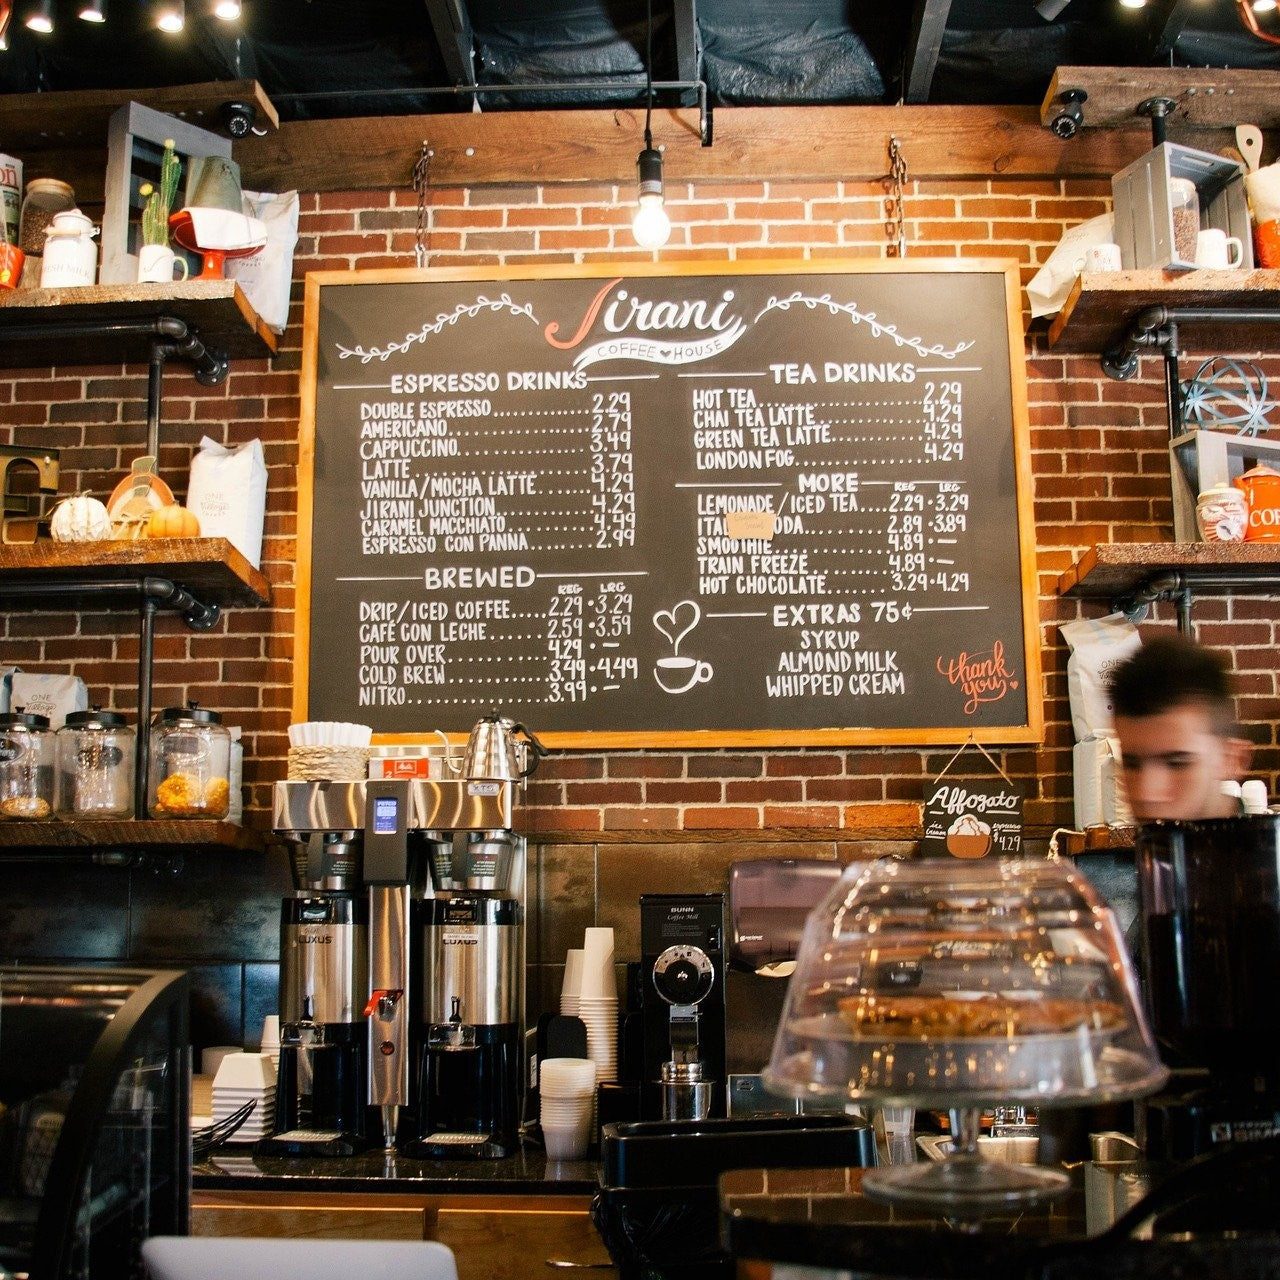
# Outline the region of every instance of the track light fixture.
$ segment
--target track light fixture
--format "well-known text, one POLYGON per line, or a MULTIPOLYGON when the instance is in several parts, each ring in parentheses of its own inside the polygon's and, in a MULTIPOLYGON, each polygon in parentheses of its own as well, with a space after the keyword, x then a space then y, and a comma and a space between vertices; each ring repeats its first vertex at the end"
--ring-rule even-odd
POLYGON ((644 148, 638 155, 639 188, 637 209, 633 217, 632 229, 637 244, 646 249, 658 249, 667 243, 672 228, 664 204, 663 173, 663 158, 661 152, 652 146, 651 117, 653 97, 652 64, 652 39, 653 31, 652 0, 647 1, 646 74, 646 110, 644 134, 644 148))
POLYGON ((178 33, 183 30, 185 23, 185 11, 184 0, 157 0, 153 9, 153 21, 156 28, 167 33, 178 33))
POLYGON ((92 23, 99 24, 104 23, 106 17, 105 10, 106 0, 82 0, 79 9, 78 15, 81 20, 92 23))
POLYGON ((32 31, 43 34, 51 33, 53 29, 53 5, 52 0, 36 0, 29 10, 25 19, 25 26, 32 31))

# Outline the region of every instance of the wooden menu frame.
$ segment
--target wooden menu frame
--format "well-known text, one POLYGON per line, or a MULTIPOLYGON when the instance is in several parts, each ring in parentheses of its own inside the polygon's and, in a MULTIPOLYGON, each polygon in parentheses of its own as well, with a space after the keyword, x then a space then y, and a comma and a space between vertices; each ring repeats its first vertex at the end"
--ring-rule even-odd
MULTIPOLYGON (((657 282, 692 285, 700 277, 723 277, 726 289, 739 277, 742 292, 757 284, 750 277, 780 277, 785 285, 803 285, 805 276, 852 276, 878 297, 899 296, 908 275, 963 292, 967 282, 979 282, 1003 304, 989 326, 992 348, 1007 344, 1007 384, 996 387, 1012 430, 1001 443, 1010 454, 1017 530, 1004 530, 1008 555, 1017 557, 1016 589, 1022 617, 1016 632, 1021 651, 1009 659, 1019 675, 1026 710, 1017 723, 987 724, 958 722, 933 725, 838 725, 650 728, 642 725, 542 729, 535 709, 523 716, 550 747, 587 749, 771 747, 854 745, 937 745, 974 740, 993 744, 1039 742, 1043 735, 1042 683, 1027 401, 1018 266, 1005 260, 933 260, 914 262, 859 259, 854 261, 694 262, 675 265, 619 263, 307 273, 306 277, 300 427, 294 719, 327 718, 362 719, 361 714, 315 715, 312 695, 329 696, 336 680, 356 681, 355 671, 317 670, 311 658, 312 623, 324 607, 313 601, 317 581, 313 523, 330 496, 316 488, 317 431, 334 430, 332 409, 318 416, 317 401, 333 389, 321 366, 326 308, 345 308, 353 286, 375 288, 379 321, 391 317, 387 332, 401 335, 435 312, 431 291, 465 285, 519 288, 522 283, 657 282)), ((432 740, 439 726, 379 728, 374 715, 375 741, 406 742, 432 740)), ((328 322, 343 329, 344 342, 376 365, 387 360, 387 350, 352 342, 352 334, 329 317, 328 322)), ((859 318, 866 328, 893 329, 869 312, 859 318)), ((394 343, 396 352, 414 344, 394 343)), ((450 736, 465 727, 449 725, 450 736)))

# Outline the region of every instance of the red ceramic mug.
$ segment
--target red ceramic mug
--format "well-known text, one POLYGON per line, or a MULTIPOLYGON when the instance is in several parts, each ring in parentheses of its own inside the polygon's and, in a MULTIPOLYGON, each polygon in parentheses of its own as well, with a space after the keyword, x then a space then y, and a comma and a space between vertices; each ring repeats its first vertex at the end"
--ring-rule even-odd
POLYGON ((1280 268, 1280 221, 1275 219, 1259 223, 1255 230, 1255 247, 1259 266, 1267 268, 1280 268))
POLYGON ((17 287, 22 277, 25 255, 23 251, 15 245, 0 241, 0 288, 12 289, 17 287))

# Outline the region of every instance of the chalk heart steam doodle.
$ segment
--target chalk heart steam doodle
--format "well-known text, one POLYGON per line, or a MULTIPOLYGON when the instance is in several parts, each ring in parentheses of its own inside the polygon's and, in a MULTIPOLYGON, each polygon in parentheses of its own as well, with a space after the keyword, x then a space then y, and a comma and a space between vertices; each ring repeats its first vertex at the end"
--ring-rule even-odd
POLYGON ((672 643, 674 654, 679 654, 681 641, 699 624, 701 613, 697 602, 684 599, 668 610, 661 610, 653 614, 653 625, 672 643))

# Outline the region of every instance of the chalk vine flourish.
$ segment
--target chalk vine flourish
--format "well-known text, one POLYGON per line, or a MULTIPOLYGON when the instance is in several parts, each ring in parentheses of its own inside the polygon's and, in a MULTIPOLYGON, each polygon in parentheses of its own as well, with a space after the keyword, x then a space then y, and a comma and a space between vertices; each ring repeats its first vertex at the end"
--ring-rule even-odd
POLYGON ((824 308, 832 315, 847 314, 854 325, 866 324, 877 337, 886 336, 899 346, 909 347, 923 357, 936 357, 952 359, 975 345, 973 341, 962 342, 950 350, 939 344, 927 345, 919 337, 907 337, 898 333, 896 325, 880 322, 874 313, 865 313, 858 310, 856 304, 835 302, 828 293, 818 297, 806 295, 798 290, 786 297, 770 297, 755 317, 755 324, 771 309, 786 311, 795 305, 801 305, 810 310, 824 308))
POLYGON ((473 303, 459 305, 450 313, 439 312, 434 321, 425 323, 419 331, 407 334, 403 341, 392 343, 384 348, 375 347, 367 349, 362 346, 346 347, 335 343, 339 359, 357 358, 363 365, 375 360, 384 361, 393 355, 404 353, 416 344, 424 342, 431 336, 438 334, 447 326, 456 324, 464 318, 472 318, 483 312, 507 312, 515 316, 523 316, 539 324, 530 304, 517 305, 507 293, 497 298, 489 298, 480 294, 473 303))

